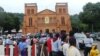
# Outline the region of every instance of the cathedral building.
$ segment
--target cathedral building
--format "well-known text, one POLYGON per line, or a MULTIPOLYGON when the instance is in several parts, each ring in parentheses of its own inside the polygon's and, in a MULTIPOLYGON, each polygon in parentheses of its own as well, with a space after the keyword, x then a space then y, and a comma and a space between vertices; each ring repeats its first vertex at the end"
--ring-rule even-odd
POLYGON ((71 24, 70 17, 68 13, 68 7, 67 3, 56 3, 55 7, 55 11, 49 10, 50 9, 45 9, 42 11, 38 12, 38 8, 36 3, 26 3, 25 6, 25 12, 24 17, 23 24, 22 28, 23 34, 31 33, 35 33, 41 31, 46 32, 44 31, 48 29, 51 33, 53 29, 54 30, 58 32, 64 30, 67 32, 71 31, 72 27, 71 29, 71 24))

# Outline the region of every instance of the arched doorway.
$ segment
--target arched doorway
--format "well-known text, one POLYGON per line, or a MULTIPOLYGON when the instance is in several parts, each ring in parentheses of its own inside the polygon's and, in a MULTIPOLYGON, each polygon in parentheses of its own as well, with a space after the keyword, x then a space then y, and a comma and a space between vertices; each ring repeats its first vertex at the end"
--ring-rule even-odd
POLYGON ((45 29, 45 33, 49 34, 49 29, 45 29))

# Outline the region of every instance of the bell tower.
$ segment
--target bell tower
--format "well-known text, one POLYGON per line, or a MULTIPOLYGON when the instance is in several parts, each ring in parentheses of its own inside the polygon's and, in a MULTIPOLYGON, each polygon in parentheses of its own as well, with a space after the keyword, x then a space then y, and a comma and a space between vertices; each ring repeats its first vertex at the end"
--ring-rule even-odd
POLYGON ((68 32, 71 30, 71 24, 70 26, 71 22, 70 24, 70 18, 68 12, 68 4, 66 3, 56 3, 56 7, 55 7, 58 23, 59 21, 58 25, 57 29, 58 27, 60 31, 64 30, 68 32))
POLYGON ((37 4, 35 3, 26 3, 25 6, 25 13, 24 18, 23 22, 24 20, 23 25, 23 29, 24 27, 23 32, 25 34, 27 34, 27 32, 31 33, 34 32, 34 27, 35 23, 34 23, 36 18, 35 14, 36 16, 37 12, 38 8, 37 10, 37 4))
POLYGON ((35 3, 29 3, 25 4, 25 14, 28 15, 33 15, 37 13, 37 4, 35 3))
POLYGON ((55 7, 57 15, 58 14, 68 14, 68 7, 67 3, 56 3, 56 7, 55 7))

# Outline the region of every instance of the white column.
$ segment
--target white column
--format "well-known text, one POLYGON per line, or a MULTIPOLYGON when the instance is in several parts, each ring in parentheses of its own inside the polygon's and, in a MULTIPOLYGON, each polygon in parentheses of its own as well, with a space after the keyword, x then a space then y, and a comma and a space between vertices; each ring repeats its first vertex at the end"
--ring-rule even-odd
POLYGON ((5 56, 5 46, 4 45, 0 45, 0 56, 5 56))
POLYGON ((28 56, 31 56, 31 46, 28 46, 28 56))
POLYGON ((37 56, 37 45, 35 43, 35 56, 37 56))
POLYGON ((14 49, 13 45, 8 46, 10 47, 10 56, 13 56, 13 47, 14 49))

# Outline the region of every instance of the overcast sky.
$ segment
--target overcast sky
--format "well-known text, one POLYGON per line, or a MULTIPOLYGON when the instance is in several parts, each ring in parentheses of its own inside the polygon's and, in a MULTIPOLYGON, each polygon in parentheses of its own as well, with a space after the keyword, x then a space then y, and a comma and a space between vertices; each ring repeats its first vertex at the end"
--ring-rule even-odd
POLYGON ((83 6, 87 3, 90 2, 94 3, 99 2, 100 2, 100 0, 0 0, 0 6, 3 7, 6 12, 20 13, 24 13, 24 4, 27 3, 37 3, 38 7, 39 10, 37 11, 40 11, 46 9, 50 9, 54 11, 55 9, 55 4, 58 2, 67 2, 68 4, 68 6, 69 14, 73 15, 71 14, 77 14, 82 11, 83 6))

